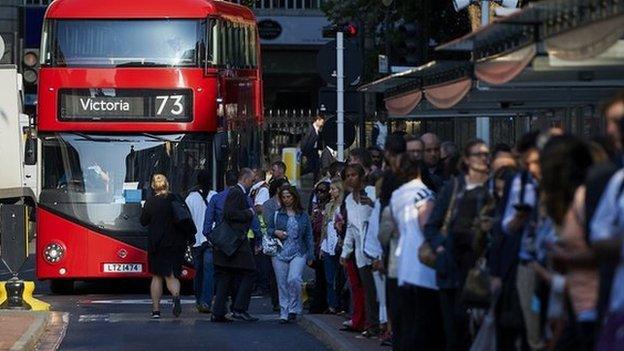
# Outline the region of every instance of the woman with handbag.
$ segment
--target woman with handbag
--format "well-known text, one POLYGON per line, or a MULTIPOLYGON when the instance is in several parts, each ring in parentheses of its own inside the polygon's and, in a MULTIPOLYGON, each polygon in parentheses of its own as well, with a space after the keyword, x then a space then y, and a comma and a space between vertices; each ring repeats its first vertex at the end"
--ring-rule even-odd
POLYGON ((180 283, 178 279, 181 273, 186 243, 186 237, 175 227, 172 203, 175 198, 169 191, 169 185, 166 177, 161 174, 155 174, 152 179, 151 186, 156 195, 147 200, 142 210, 140 221, 142 225, 148 227, 148 254, 149 270, 152 275, 153 273, 150 290, 152 301, 152 318, 160 318, 160 301, 162 294, 162 285, 164 280, 170 293, 173 297, 173 314, 177 317, 181 314, 180 291, 180 283))
MULTIPOLYGON (((462 163, 464 173, 448 182, 441 190, 432 213, 425 227, 425 235, 426 243, 435 259, 433 266, 436 272, 436 279, 439 290, 446 341, 446 350, 460 351, 469 349, 470 343, 467 308, 461 301, 461 296, 468 273, 476 264, 478 258, 473 245, 475 237, 475 219, 480 217, 482 208, 489 202, 490 194, 486 185, 489 175, 489 148, 482 140, 476 140, 467 144, 463 150, 462 163)), ((423 253, 421 248, 419 255, 423 253)))
POLYGON ((344 197, 344 187, 341 179, 334 179, 331 183, 329 192, 330 196, 330 200, 326 205, 323 214, 323 222, 321 231, 320 246, 320 251, 319 255, 323 262, 325 273, 325 278, 327 291, 328 313, 333 314, 337 313, 339 306, 339 296, 338 285, 335 280, 339 267, 339 253, 342 245, 340 237, 336 228, 336 222, 340 222, 343 216, 341 212, 341 207, 344 197))
POLYGON ((278 287, 280 310, 280 323, 285 324, 296 320, 298 315, 302 314, 303 304, 301 293, 303 279, 302 275, 305 264, 311 265, 314 259, 314 247, 311 223, 309 216, 303 209, 300 199, 295 187, 290 185, 285 185, 279 188, 278 193, 281 208, 269 219, 267 235, 278 238, 283 244, 277 255, 272 258, 273 267, 275 272, 278 287))

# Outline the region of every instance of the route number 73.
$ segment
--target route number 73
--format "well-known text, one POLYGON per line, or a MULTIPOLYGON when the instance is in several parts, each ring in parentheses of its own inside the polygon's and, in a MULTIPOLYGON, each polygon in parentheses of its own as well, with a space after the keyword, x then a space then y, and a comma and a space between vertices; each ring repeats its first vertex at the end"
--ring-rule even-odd
POLYGON ((156 114, 161 116, 165 110, 165 114, 177 115, 181 115, 184 111, 183 98, 185 97, 182 95, 173 95, 169 96, 165 95, 166 96, 155 96, 158 106, 156 114))

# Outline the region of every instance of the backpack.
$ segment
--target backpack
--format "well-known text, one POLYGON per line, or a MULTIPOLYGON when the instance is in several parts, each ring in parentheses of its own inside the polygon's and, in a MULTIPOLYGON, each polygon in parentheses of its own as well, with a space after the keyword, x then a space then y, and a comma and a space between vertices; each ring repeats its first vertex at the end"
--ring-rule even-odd
POLYGON ((182 236, 185 237, 187 243, 191 244, 195 244, 195 235, 197 230, 193 221, 191 213, 187 205, 181 195, 174 195, 171 203, 172 207, 174 225, 182 236))
POLYGON ((256 197, 260 190, 260 189, 264 188, 269 189, 269 185, 268 185, 265 180, 262 185, 256 188, 252 191, 251 190, 250 197, 251 199, 253 204, 255 204, 256 197))

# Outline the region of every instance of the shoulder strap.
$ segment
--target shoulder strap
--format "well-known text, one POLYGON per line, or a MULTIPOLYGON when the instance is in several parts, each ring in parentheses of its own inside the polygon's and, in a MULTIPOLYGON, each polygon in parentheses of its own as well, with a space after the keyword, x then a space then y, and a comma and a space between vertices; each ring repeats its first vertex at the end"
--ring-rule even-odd
POLYGON ((204 194, 201 189, 198 189, 197 191, 199 194, 201 199, 202 199, 206 206, 208 206, 207 195, 209 194, 204 194))
POLYGON ((448 230, 456 202, 459 185, 459 181, 456 176, 453 179, 453 189, 449 205, 447 209, 442 227, 440 231, 442 235, 446 237, 448 234, 448 230))
POLYGON ((520 203, 524 203, 524 200, 526 191, 525 189, 528 182, 528 171, 522 171, 521 174, 520 180, 521 182, 520 187, 521 185, 520 192, 520 198, 519 196, 520 203))
MULTIPOLYGON (((618 191, 615 199, 616 201, 616 205, 621 196, 624 191, 624 179, 623 179, 618 188, 618 191)), ((613 225, 618 225, 620 222, 621 218, 620 211, 616 211, 616 215, 613 221, 613 225)))

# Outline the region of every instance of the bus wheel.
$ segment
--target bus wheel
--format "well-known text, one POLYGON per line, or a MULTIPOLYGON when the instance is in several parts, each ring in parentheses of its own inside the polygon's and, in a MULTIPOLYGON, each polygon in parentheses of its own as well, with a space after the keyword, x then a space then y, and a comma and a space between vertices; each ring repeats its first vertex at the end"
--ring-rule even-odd
POLYGON ((50 289, 52 293, 60 295, 65 295, 72 294, 74 291, 74 281, 72 280, 60 279, 53 279, 55 280, 50 280, 50 289))

